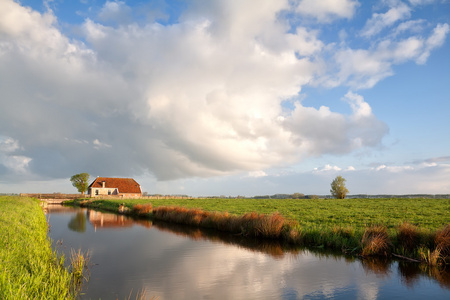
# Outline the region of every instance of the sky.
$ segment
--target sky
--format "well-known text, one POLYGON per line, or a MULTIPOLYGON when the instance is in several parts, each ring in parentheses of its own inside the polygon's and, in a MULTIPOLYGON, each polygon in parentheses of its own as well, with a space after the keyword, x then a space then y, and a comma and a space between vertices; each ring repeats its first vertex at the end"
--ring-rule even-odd
POLYGON ((76 193, 69 180, 73 174, 87 172, 92 177, 133 177, 139 182, 143 191, 152 194, 203 196, 246 196, 299 193, 325 195, 330 193, 330 183, 338 175, 344 176, 350 194, 450 194, 450 0, 391 0, 369 1, 345 0, 235 0, 108 1, 98 0, 0 0, 0 193, 76 193))

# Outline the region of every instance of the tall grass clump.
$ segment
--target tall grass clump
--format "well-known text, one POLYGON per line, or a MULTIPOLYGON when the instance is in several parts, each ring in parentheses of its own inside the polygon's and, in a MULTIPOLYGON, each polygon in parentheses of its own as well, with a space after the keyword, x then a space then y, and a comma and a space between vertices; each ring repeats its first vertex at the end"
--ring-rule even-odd
POLYGON ((132 213, 133 214, 139 216, 145 216, 152 212, 152 204, 150 203, 146 203, 148 204, 137 204, 133 206, 131 211, 132 213))
POLYGON ((284 217, 278 213, 274 213, 269 215, 261 214, 257 214, 256 212, 252 212, 236 218, 236 222, 239 224, 242 233, 248 235, 256 237, 275 238, 279 238, 281 234, 286 221, 284 217))
POLYGON ((83 253, 79 248, 78 252, 71 248, 70 264, 69 269, 70 267, 70 272, 72 279, 72 285, 76 290, 80 290, 84 282, 88 280, 89 276, 89 272, 88 265, 90 260, 90 256, 89 251, 83 253))
POLYGON ((47 237, 48 226, 43 212, 39 205, 39 200, 21 197, 5 196, 0 198, 0 299, 76 299, 76 292, 71 283, 71 276, 69 272, 64 266, 64 257, 58 257, 52 250, 50 241, 47 237))
POLYGON ((449 224, 441 230, 437 232, 435 240, 436 248, 433 252, 435 252, 434 256, 437 256, 437 260, 438 262, 442 262, 444 264, 450 264, 450 224, 449 224))
POLYGON ((430 248, 425 247, 421 246, 418 251, 420 256, 421 260, 430 266, 437 266, 441 258, 440 249, 438 248, 432 251, 430 248))
POLYGON ((280 238, 285 226, 287 223, 284 217, 278 213, 274 213, 269 215, 263 214, 258 214, 254 212, 245 214, 241 216, 231 215, 226 212, 221 213, 217 212, 209 212, 198 209, 190 209, 182 207, 158 207, 153 209, 153 218, 161 220, 171 222, 217 229, 217 230, 241 234, 247 236, 270 238, 280 238))
POLYGON ((387 230, 386 226, 377 225, 373 225, 373 226, 366 228, 361 240, 362 254, 364 256, 387 256, 391 245, 391 242, 387 230))
POLYGON ((420 241, 420 234, 419 229, 415 226, 407 222, 404 222, 399 226, 397 238, 399 244, 406 252, 410 252, 414 250, 414 248, 416 248, 420 241))

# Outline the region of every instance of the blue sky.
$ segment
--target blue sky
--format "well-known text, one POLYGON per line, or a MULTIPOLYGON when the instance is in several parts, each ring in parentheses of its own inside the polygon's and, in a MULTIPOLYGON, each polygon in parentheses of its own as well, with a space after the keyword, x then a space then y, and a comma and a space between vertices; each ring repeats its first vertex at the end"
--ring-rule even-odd
POLYGON ((74 174, 87 171, 92 176, 135 177, 146 192, 168 194, 247 196, 283 193, 328 194, 331 181, 338 175, 345 176, 350 193, 381 194, 450 193, 450 95, 450 2, 446 0, 397 0, 365 1, 350 0, 246 1, 51 1, 3 0, 0 6, 0 192, 75 192, 68 179, 74 174))

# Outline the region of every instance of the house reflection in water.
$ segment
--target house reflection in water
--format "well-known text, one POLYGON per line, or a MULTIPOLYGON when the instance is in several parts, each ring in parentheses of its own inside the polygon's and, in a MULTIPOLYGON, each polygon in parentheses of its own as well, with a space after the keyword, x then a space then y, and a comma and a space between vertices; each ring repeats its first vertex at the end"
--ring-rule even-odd
POLYGON ((98 211, 88 210, 87 214, 89 222, 94 226, 95 231, 98 229, 109 228, 128 227, 132 227, 135 223, 151 229, 152 222, 148 220, 135 220, 127 216, 110 213, 107 213, 98 211))

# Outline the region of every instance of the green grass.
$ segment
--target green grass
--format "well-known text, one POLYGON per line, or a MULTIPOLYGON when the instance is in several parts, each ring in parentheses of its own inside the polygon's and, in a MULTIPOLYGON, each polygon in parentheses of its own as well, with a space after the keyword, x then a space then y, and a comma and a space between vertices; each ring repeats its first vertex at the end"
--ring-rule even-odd
POLYGON ((29 198, 8 196, 1 196, 0 201, 0 299, 76 299, 76 293, 72 287, 73 277, 64 266, 64 258, 56 256, 51 247, 51 243, 47 237, 48 226, 43 212, 37 200, 29 198))

